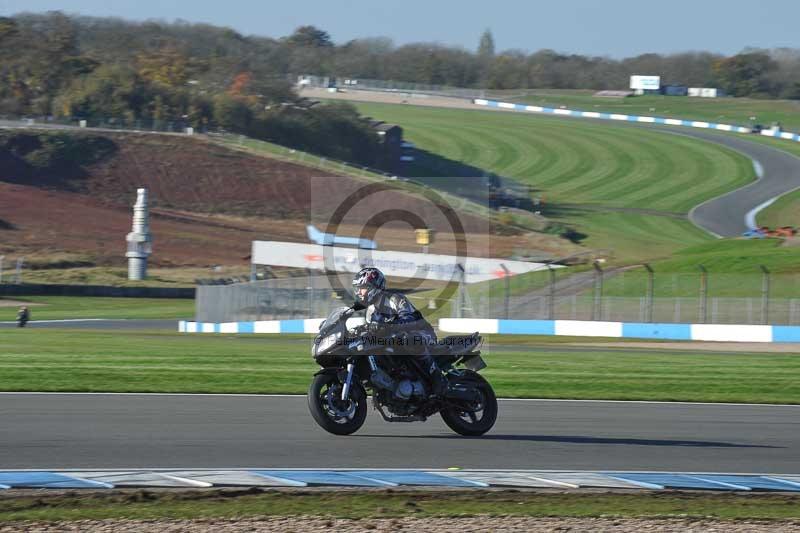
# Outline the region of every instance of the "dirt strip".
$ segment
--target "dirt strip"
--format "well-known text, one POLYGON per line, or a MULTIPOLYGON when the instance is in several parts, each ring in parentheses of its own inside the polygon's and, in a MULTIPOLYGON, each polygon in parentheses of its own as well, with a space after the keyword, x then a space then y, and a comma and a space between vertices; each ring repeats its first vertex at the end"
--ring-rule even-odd
POLYGON ((37 304, 20 301, 14 300, 7 300, 0 297, 0 307, 17 307, 23 305, 28 306, 43 305, 41 304, 37 304))
POLYGON ((702 519, 626 519, 604 518, 541 518, 507 517, 431 518, 361 519, 335 519, 316 517, 274 517, 258 519, 158 520, 86 520, 70 522, 41 523, 29 522, 10 522, 0 525, 0 533, 23 531, 30 532, 95 532, 134 533, 213 532, 311 532, 334 531, 338 533, 370 531, 404 531, 450 533, 481 532, 568 532, 617 532, 688 533, 695 532, 758 533, 762 532, 779 533, 800 531, 800 521, 726 521, 702 519))

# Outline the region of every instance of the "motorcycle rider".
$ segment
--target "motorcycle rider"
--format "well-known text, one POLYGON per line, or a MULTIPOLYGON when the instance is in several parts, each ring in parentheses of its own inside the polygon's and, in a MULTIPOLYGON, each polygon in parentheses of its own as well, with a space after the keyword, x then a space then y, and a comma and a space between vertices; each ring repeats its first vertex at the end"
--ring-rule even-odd
POLYGON ((356 306, 366 308, 366 319, 368 330, 374 333, 402 330, 411 340, 408 350, 420 367, 424 369, 430 378, 435 396, 443 396, 447 388, 447 379, 436 363, 431 353, 431 348, 436 344, 436 336, 432 327, 404 295, 398 292, 386 290, 386 278, 378 268, 368 267, 362 269, 354 276, 352 284, 355 292, 356 306))
POLYGON ((25 327, 26 323, 30 320, 30 314, 27 306, 21 306, 18 312, 17 317, 17 323, 18 327, 25 327))

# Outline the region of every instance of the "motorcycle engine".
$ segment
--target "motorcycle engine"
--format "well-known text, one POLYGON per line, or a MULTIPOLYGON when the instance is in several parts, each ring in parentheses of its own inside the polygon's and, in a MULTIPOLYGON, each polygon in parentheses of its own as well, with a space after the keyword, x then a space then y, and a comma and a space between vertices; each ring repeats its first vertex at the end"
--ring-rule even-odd
POLYGON ((386 372, 373 361, 370 379, 371 383, 377 388, 391 393, 391 399, 406 402, 415 397, 419 398, 423 398, 427 396, 427 392, 421 380, 414 379, 414 375, 407 367, 403 366, 392 371, 393 376, 386 372))
POLYGON ((394 393, 395 397, 403 400, 407 400, 414 396, 422 397, 425 396, 425 390, 421 381, 417 380, 403 379, 397 383, 394 393))

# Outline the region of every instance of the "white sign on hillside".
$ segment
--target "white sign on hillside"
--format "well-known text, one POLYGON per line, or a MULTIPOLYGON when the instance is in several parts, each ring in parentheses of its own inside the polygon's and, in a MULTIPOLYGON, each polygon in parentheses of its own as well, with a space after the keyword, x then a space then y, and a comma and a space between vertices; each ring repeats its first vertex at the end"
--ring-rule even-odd
POLYGON ((660 90, 660 76, 652 76, 634 75, 630 77, 630 88, 636 90, 660 90))
MULTIPOLYGON (((473 283, 506 277, 506 268, 510 276, 545 269, 547 264, 500 259, 467 257, 462 258, 450 255, 430 254, 390 251, 362 250, 350 248, 272 241, 252 241, 252 263, 260 265, 281 266, 343 272, 356 272, 362 268, 370 266, 379 268, 385 275, 400 278, 411 278, 441 281, 456 281, 460 280, 459 264, 463 265, 466 283, 473 283)), ((555 264, 553 268, 562 268, 555 264)))

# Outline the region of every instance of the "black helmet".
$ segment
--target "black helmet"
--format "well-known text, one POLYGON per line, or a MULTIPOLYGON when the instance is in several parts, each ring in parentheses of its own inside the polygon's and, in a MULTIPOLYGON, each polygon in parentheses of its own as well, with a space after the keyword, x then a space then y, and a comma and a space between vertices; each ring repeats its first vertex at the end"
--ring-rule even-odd
POLYGON ((379 269, 371 267, 361 269, 354 277, 352 284, 354 288, 355 297, 356 301, 364 305, 369 305, 375 302, 381 291, 385 290, 386 284, 385 276, 379 269), (358 288, 366 287, 369 289, 366 295, 362 298, 358 293, 358 288))

